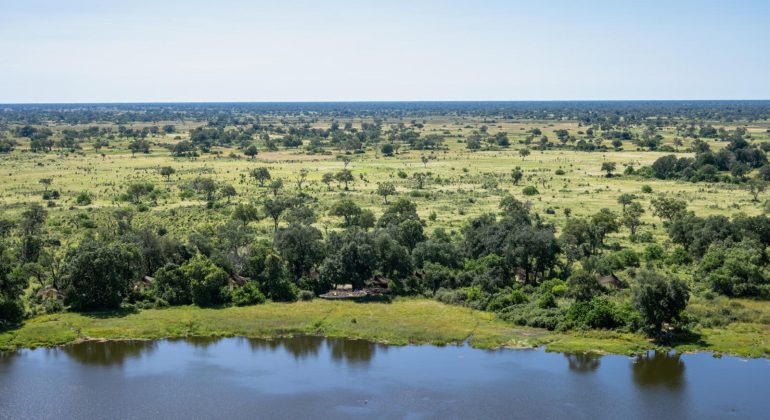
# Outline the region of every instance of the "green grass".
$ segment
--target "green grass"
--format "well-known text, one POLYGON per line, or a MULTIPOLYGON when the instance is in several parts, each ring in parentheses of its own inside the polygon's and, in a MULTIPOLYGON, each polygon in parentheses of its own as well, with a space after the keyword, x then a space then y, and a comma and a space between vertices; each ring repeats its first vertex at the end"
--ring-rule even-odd
MULTIPOLYGON (((420 344, 446 345, 467 342, 477 348, 524 347, 544 346, 547 351, 631 354, 662 347, 641 335, 606 331, 559 333, 538 329, 514 326, 497 319, 493 314, 422 299, 400 299, 390 304, 374 303, 335 302, 320 300, 287 304, 275 303, 239 308, 207 309, 191 306, 124 312, 80 314, 68 313, 40 316, 27 321, 21 328, 0 333, 0 351, 24 347, 55 346, 82 340, 153 339, 194 336, 220 336, 271 337, 306 334, 343 338, 355 338, 393 345, 420 344)), ((770 354, 770 325, 739 323, 717 329, 702 329, 697 341, 676 344, 675 349, 683 351, 704 350, 750 357, 763 357, 770 354)))

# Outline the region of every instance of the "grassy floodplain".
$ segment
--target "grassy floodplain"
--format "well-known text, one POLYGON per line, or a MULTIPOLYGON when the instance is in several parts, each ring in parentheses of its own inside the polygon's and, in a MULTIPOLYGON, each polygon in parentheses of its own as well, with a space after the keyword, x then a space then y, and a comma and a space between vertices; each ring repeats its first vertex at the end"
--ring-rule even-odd
POLYGON ((472 346, 484 349, 545 347, 547 351, 634 354, 650 349, 673 348, 679 351, 707 351, 750 357, 762 357, 770 354, 770 312, 766 307, 746 302, 747 310, 759 315, 758 322, 744 322, 733 324, 726 328, 703 328, 697 343, 658 345, 642 335, 607 331, 596 331, 560 333, 534 328, 515 326, 497 319, 494 314, 448 305, 425 299, 400 299, 390 304, 323 301, 289 303, 275 303, 239 308, 205 309, 192 306, 143 310, 135 312, 85 313, 66 313, 41 316, 28 321, 20 329, 0 333, 0 350, 11 350, 21 347, 57 346, 84 340, 111 340, 154 339, 193 336, 238 336, 265 338, 302 334, 321 335, 329 337, 363 339, 391 345, 420 344, 449 345, 468 341, 472 346))

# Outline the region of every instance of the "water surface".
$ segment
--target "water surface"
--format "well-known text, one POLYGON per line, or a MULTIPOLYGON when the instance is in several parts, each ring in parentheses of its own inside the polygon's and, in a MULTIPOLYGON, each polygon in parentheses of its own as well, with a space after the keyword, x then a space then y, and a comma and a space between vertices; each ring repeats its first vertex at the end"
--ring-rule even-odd
POLYGON ((637 358, 575 354, 547 353, 541 350, 479 350, 464 346, 415 346, 391 347, 363 341, 301 337, 275 340, 260 340, 240 338, 84 343, 51 349, 24 350, 0 356, 0 418, 297 418, 544 418, 681 419, 768 418, 770 411, 770 362, 766 359, 749 360, 727 357, 718 360, 708 354, 676 355, 653 353, 637 358))

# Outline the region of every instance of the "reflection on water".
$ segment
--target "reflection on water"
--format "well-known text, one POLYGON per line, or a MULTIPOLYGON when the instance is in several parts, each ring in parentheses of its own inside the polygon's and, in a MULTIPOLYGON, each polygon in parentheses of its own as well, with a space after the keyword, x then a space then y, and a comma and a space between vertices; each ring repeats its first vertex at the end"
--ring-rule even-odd
MULTIPOLYGON (((89 341, 65 346, 60 349, 73 359, 83 364, 89 365, 108 366, 122 366, 127 359, 136 359, 146 353, 148 354, 157 348, 158 341, 131 340, 129 341, 111 341, 105 342, 89 341)), ((57 351, 56 349, 47 351, 57 351)))
POLYGON ((595 371, 600 365, 600 355, 589 353, 565 353, 564 356, 568 362, 569 370, 581 373, 587 373, 595 371))
POLYGON ((634 382, 641 386, 664 386, 672 390, 678 390, 684 386, 685 363, 681 358, 679 354, 671 354, 663 352, 648 352, 646 355, 638 356, 632 365, 632 370, 634 382))
POLYGON ((53 349, 22 350, 0 355, 0 418, 114 418, 116 413, 129 413, 131 418, 349 418, 371 417, 388 418, 510 418, 512 413, 521 418, 657 418, 765 418, 770 409, 770 400, 763 397, 770 385, 770 363, 766 360, 715 359, 706 354, 680 355, 654 352, 635 358, 578 353, 568 354, 513 350, 483 351, 466 346, 412 346, 390 347, 364 341, 303 336, 270 340, 238 338, 193 338, 157 341, 89 342, 53 349))

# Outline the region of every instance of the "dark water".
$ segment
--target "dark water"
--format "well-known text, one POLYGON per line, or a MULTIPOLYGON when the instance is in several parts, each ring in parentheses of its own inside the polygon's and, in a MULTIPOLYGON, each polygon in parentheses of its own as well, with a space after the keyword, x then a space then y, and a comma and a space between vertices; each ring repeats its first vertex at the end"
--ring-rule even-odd
POLYGON ((360 341, 303 337, 270 341, 239 338, 87 343, 52 349, 25 350, 0 356, 0 418, 295 418, 540 418, 679 419, 770 418, 770 360, 716 359, 707 354, 683 355, 651 354, 638 358, 549 353, 539 350, 512 350, 482 351, 463 346, 419 346, 391 347, 360 341))

